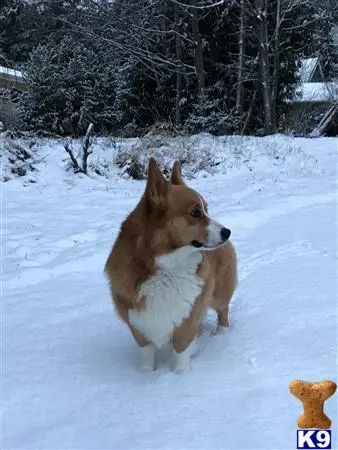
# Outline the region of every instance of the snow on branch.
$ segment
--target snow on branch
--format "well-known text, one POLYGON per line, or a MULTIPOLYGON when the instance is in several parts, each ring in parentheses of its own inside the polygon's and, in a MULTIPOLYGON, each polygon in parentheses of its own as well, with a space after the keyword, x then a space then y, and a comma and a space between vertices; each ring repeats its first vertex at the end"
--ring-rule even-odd
POLYGON ((216 3, 205 5, 194 5, 181 2, 177 0, 170 0, 174 3, 180 6, 182 6, 188 8, 192 8, 202 10, 213 8, 219 6, 221 6, 225 4, 225 0, 221 0, 214 2, 216 3))
POLYGON ((87 173, 87 161, 90 154, 92 154, 92 150, 91 149, 93 141, 92 133, 94 125, 91 122, 87 130, 82 147, 83 148, 82 161, 82 169, 85 174, 87 173))

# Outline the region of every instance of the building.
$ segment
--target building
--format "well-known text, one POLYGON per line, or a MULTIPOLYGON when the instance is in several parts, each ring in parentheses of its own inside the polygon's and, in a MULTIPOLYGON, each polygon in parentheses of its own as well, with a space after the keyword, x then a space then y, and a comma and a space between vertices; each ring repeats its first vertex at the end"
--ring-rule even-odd
POLYGON ((326 81, 324 76, 319 57, 301 59, 298 76, 299 82, 296 88, 294 97, 291 101, 292 106, 291 121, 296 132, 307 134, 313 137, 323 135, 338 135, 338 80, 326 81))
POLYGON ((2 66, 0 66, 0 120, 5 128, 9 128, 15 125, 17 118, 16 110, 15 105, 15 92, 19 92, 24 90, 25 84, 24 77, 22 71, 2 66))

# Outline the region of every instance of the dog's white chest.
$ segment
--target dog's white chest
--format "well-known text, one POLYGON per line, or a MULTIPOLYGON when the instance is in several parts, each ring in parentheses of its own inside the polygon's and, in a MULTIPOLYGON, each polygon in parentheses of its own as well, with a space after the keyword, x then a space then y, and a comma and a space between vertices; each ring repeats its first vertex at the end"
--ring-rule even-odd
POLYGON ((140 297, 145 297, 146 301, 146 305, 145 309, 140 311, 129 310, 129 319, 132 325, 136 328, 151 342, 157 347, 161 347, 170 341, 174 328, 180 325, 190 314, 195 301, 202 291, 203 281, 196 273, 198 266, 203 258, 200 252, 193 251, 189 248, 185 248, 174 251, 169 255, 162 256, 157 259, 158 267, 156 274, 142 285, 140 292, 140 297))

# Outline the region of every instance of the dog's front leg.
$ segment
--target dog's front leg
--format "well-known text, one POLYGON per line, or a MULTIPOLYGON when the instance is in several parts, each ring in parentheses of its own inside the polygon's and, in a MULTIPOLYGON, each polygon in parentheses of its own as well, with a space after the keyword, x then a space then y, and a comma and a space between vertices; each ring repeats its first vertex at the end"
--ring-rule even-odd
POLYGON ((155 359, 156 355, 156 350, 152 343, 147 340, 137 329, 129 325, 133 336, 139 348, 139 359, 138 366, 139 370, 144 371, 151 371, 155 369, 156 363, 155 359))
POLYGON ((114 299, 116 308, 120 316, 125 322, 128 326, 138 346, 139 350, 139 357, 138 366, 139 370, 144 371, 151 371, 155 369, 156 363, 156 350, 152 343, 147 340, 140 331, 131 324, 129 317, 129 309, 125 306, 128 302, 121 300, 123 297, 115 295, 114 299))
POLYGON ((151 344, 147 344, 146 346, 140 347, 139 348, 139 362, 138 367, 140 371, 151 371, 155 369, 156 367, 156 360, 155 362, 156 351, 155 347, 151 344))
POLYGON ((174 330, 172 342, 173 346, 173 370, 178 373, 186 372, 191 370, 191 357, 194 341, 197 334, 197 324, 192 318, 188 318, 177 328, 174 330))
POLYGON ((191 370, 191 358, 194 346, 194 341, 197 336, 199 327, 202 319, 206 311, 206 309, 213 287, 213 283, 207 283, 204 288, 202 294, 196 299, 189 317, 184 320, 181 325, 174 329, 172 338, 174 366, 174 370, 177 374, 191 370))

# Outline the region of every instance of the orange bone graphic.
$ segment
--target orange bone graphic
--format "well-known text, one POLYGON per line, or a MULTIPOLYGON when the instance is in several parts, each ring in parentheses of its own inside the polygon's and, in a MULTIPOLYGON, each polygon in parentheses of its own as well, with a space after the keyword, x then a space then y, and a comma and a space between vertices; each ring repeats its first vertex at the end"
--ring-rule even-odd
POLYGON ((331 425, 331 420, 324 414, 324 402, 335 393, 337 387, 336 383, 332 381, 308 382, 301 380, 296 380, 289 383, 290 392, 303 403, 304 412, 298 419, 297 423, 299 428, 307 429, 310 428, 329 429, 331 425))

